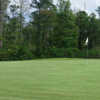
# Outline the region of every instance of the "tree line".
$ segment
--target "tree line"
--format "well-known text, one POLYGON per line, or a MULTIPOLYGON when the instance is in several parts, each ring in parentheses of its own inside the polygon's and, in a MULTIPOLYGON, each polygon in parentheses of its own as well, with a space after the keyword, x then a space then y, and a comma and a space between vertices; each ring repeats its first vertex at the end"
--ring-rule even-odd
MULTIPOLYGON (((7 0, 6 5, 4 9, 3 7, 3 10, 1 5, 3 5, 4 1, 0 0, 0 56, 0 60, 20 60, 38 58, 62 57, 89 57, 91 58, 96 57, 100 57, 100 19, 96 17, 95 13, 88 14, 86 11, 76 11, 76 12, 71 9, 71 4, 69 0, 58 0, 57 4, 53 4, 53 0, 18 0, 14 0, 15 3, 10 4, 7 0), (6 10, 10 11, 9 15, 6 10), (1 13, 2 11, 7 13, 4 13, 6 14, 1 13)), ((99 6, 96 10, 100 18, 100 7, 99 6)))

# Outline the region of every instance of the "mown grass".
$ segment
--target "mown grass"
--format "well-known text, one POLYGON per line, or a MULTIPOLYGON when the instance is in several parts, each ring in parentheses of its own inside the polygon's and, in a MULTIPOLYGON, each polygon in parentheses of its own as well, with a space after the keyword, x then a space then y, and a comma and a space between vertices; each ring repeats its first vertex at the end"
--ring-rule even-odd
POLYGON ((0 62, 0 100, 100 100, 100 60, 96 60, 74 59, 50 59, 44 60, 46 59, 42 60, 25 61, 19 62, 21 61, 13 62, 0 62))

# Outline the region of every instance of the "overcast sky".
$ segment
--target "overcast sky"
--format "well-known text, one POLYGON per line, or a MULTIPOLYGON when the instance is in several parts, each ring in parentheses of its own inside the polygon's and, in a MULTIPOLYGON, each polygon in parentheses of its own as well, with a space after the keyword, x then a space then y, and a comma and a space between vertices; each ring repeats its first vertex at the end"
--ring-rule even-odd
MULTIPOLYGON (((100 5, 100 0, 70 0, 71 1, 72 7, 74 10, 78 10, 79 9, 83 10, 84 9, 84 5, 86 5, 86 10, 88 13, 95 12, 96 9, 100 5), (86 2, 84 3, 84 2, 86 2), (85 3, 87 3, 85 4, 85 3)), ((57 0, 54 0, 56 2, 57 0)))
POLYGON ((89 13, 94 12, 95 12, 96 8, 100 5, 100 0, 70 0, 72 4, 72 8, 77 9, 84 9, 84 5, 86 5, 86 9, 89 13), (85 3, 84 4, 84 2, 85 2, 85 3))
MULTIPOLYGON (((84 8, 84 4, 85 6, 86 4, 86 10, 88 13, 95 12, 96 8, 100 5, 100 0, 75 0, 70 0, 72 5, 72 8, 75 10, 81 9, 82 11, 84 8), (84 1, 87 3, 85 4, 84 3, 84 1)), ((54 2, 57 2, 57 0, 54 0, 54 2)), ((15 0, 18 1, 20 0, 15 0)), ((12 1, 14 0, 10 0, 12 1)), ((30 0, 28 0, 28 1, 29 1, 30 0)))

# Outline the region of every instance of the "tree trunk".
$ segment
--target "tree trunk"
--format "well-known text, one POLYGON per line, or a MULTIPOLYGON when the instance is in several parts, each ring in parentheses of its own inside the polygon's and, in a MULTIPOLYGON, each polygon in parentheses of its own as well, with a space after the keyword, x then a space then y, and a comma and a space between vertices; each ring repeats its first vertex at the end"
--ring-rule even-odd
POLYGON ((5 10, 6 10, 8 2, 8 0, 0 0, 0 48, 4 47, 3 46, 3 24, 4 20, 3 19, 5 10))
POLYGON ((1 0, 0 1, 0 48, 2 48, 3 44, 2 38, 3 28, 3 13, 2 8, 2 4, 1 0))

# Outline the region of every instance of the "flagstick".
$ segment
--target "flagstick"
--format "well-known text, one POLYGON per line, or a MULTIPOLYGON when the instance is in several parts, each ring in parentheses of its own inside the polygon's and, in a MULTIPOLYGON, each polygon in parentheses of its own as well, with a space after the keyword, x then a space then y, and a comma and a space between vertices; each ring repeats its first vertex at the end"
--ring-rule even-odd
POLYGON ((86 41, 87 43, 87 65, 88 63, 88 37, 86 41))

